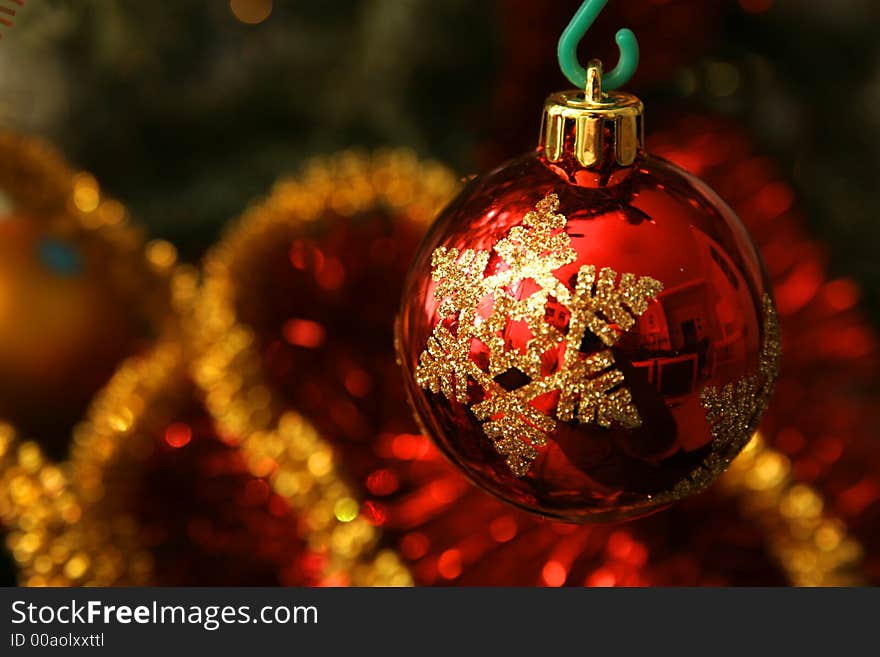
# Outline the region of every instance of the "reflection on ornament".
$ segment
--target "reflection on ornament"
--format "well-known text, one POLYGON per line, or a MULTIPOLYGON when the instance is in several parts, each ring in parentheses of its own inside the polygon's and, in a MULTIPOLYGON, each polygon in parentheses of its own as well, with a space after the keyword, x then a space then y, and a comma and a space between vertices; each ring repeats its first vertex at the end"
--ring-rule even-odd
POLYGON ((727 384, 720 389, 709 385, 699 395, 706 414, 706 420, 710 424, 712 440, 709 446, 709 451, 703 462, 667 493, 657 497, 656 501, 672 501, 689 495, 692 491, 704 489, 726 470, 736 456, 748 443, 757 430, 759 422, 767 408, 778 373, 781 348, 778 318, 772 299, 766 294, 763 299, 763 341, 757 373, 727 384))
POLYGON ((42 240, 38 246, 39 261, 50 270, 61 275, 74 276, 81 273, 83 268, 81 257, 76 248, 57 239, 47 238, 42 240))

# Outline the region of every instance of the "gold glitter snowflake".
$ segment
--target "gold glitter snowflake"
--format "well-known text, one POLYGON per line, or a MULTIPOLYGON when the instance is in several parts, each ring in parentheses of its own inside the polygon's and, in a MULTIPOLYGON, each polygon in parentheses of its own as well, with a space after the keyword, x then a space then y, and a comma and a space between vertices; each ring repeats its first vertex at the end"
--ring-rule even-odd
POLYGON ((549 194, 493 247, 505 265, 486 277, 491 252, 439 247, 432 255, 432 275, 440 320, 428 340, 415 373, 418 384, 453 401, 468 405, 482 423, 483 429, 516 477, 525 475, 559 420, 610 427, 614 421, 629 429, 641 426, 641 419, 609 348, 586 356, 580 349, 588 330, 607 347, 612 347, 664 288, 658 280, 626 273, 619 277, 613 269, 584 265, 578 270, 573 291, 556 277, 556 271, 577 259, 565 230, 566 217, 558 212, 558 196, 549 194), (505 339, 514 321, 527 325, 530 335, 523 352, 505 339), (534 400, 558 390, 555 412, 540 410, 534 400), (474 381, 483 391, 482 401, 469 404, 468 383, 474 381), (476 363, 474 353, 487 352, 489 362, 476 363))
POLYGON ((747 376, 721 387, 708 386, 701 392, 701 399, 714 442, 725 448, 732 445, 743 446, 751 437, 770 399, 778 371, 781 351, 779 322, 774 304, 770 296, 765 294, 762 299, 763 313, 763 341, 757 376, 747 376))

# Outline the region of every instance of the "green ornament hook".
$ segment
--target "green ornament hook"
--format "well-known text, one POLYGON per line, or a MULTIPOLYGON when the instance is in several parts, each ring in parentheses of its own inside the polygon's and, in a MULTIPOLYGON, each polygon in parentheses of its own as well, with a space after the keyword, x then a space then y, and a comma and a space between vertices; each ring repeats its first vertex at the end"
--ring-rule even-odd
MULTIPOLYGON (((609 0, 585 0, 577 11, 560 37, 557 50, 559 64, 562 72, 573 85, 580 89, 585 88, 587 82, 586 69, 579 62, 577 56, 577 46, 606 5, 609 0)), ((637 69, 639 58, 639 48, 637 39, 631 30, 625 28, 617 31, 615 39, 621 55, 618 64, 614 69, 603 76, 602 84, 604 88, 609 90, 619 88, 628 82, 637 69)))

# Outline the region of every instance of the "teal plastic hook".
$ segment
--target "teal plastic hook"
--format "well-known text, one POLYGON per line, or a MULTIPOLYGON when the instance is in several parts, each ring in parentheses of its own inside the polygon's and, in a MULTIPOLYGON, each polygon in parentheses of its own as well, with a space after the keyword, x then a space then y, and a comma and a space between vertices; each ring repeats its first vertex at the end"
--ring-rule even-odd
MULTIPOLYGON (((577 55, 577 46, 606 5, 609 0, 585 0, 577 11, 560 37, 557 50, 559 64, 562 72, 573 85, 580 89, 584 89, 587 83, 586 68, 579 63, 577 55)), ((637 69, 639 58, 639 47, 636 37, 631 30, 625 28, 617 31, 615 39, 620 55, 619 63, 614 69, 603 76, 602 85, 607 90, 616 89, 626 84, 637 69)))

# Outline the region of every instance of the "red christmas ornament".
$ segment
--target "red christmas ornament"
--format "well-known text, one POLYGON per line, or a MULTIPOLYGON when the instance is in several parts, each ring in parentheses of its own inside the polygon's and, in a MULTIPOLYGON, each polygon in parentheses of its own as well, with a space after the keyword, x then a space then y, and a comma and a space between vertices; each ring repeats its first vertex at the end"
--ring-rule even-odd
POLYGON ((778 366, 779 342, 775 309, 760 258, 740 220, 715 193, 693 176, 643 150, 642 101, 626 93, 601 93, 600 70, 595 62, 589 69, 588 93, 556 93, 546 101, 539 148, 475 180, 442 212, 417 254, 405 290, 397 330, 398 353, 408 392, 418 419, 444 453, 480 487, 526 510, 567 521, 604 520, 641 515, 706 487, 744 446, 756 428, 769 397, 778 366))

